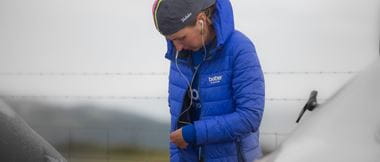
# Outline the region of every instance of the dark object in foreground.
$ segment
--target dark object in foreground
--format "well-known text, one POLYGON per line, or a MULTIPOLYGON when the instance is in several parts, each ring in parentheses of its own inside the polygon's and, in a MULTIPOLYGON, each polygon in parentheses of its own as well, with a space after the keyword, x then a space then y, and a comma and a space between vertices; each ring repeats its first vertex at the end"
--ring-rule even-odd
POLYGON ((297 121, 296 119, 296 123, 300 123, 299 122, 306 110, 312 111, 318 106, 317 99, 318 91, 314 90, 313 90, 310 95, 309 99, 301 111, 299 115, 297 121))
POLYGON ((0 161, 9 162, 67 162, 50 144, 39 135, 11 108, 7 104, 0 100, 0 161))

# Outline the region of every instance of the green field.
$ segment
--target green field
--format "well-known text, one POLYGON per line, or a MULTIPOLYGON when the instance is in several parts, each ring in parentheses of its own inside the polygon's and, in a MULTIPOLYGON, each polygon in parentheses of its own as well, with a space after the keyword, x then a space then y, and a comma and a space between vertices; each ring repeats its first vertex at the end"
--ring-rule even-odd
POLYGON ((169 154, 167 150, 155 150, 143 149, 135 147, 126 147, 110 148, 108 149, 88 144, 80 144, 76 143, 70 151, 62 152, 62 155, 70 162, 169 162, 169 154))

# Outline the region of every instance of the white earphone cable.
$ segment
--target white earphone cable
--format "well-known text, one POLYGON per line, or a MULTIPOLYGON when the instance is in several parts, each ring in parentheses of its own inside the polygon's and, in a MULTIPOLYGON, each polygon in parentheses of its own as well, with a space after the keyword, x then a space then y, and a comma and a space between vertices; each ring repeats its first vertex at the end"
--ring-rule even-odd
MULTIPOLYGON (((193 92, 192 87, 195 77, 197 74, 199 68, 196 68, 196 69, 192 77, 191 82, 189 81, 179 68, 178 63, 178 59, 179 51, 176 51, 175 61, 176 67, 180 74, 185 80, 189 88, 190 92, 190 103, 188 107, 183 111, 179 114, 179 118, 190 109, 193 103, 193 92)), ((203 33, 203 20, 202 22, 201 35, 203 50, 204 48, 204 57, 202 62, 205 61, 207 53, 207 50, 205 44, 203 33)), ((178 120, 181 123, 187 124, 191 124, 190 122, 186 122, 178 120)), ((188 95, 187 93, 186 95, 188 95)))

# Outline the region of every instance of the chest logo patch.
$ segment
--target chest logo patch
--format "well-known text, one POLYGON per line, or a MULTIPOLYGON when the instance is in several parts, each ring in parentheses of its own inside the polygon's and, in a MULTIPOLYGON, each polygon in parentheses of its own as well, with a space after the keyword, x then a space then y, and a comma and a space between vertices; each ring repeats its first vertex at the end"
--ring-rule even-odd
POLYGON ((207 78, 209 79, 209 83, 212 84, 216 84, 221 82, 223 78, 223 76, 222 75, 218 76, 215 76, 207 78))

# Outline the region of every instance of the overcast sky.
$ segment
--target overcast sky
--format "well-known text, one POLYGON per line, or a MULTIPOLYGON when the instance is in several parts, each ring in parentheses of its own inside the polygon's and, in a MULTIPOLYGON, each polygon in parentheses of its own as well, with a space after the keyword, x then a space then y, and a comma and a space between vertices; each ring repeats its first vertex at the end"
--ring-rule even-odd
MULTIPOLYGON (((105 97, 101 100, 91 98, 90 102, 119 105, 123 109, 167 121, 169 115, 165 98, 135 99, 133 97, 167 97, 167 81, 168 61, 163 58, 166 48, 164 39, 154 28, 151 11, 152 0, 137 1, 109 0, 0 0, 0 93, 5 95, 28 96, 32 95, 53 96, 105 97), (116 100, 112 97, 132 97, 132 98, 116 100)), ((266 74, 267 98, 305 98, 313 88, 319 90, 321 98, 327 98, 355 74, 349 73, 358 71, 369 65, 374 59, 378 58, 379 24, 379 0, 279 0, 233 0, 236 27, 252 39, 256 46, 261 63, 266 74), (278 74, 272 72, 344 72, 337 74, 278 74)), ((269 107, 275 104, 278 108, 278 103, 268 103, 269 107)))

